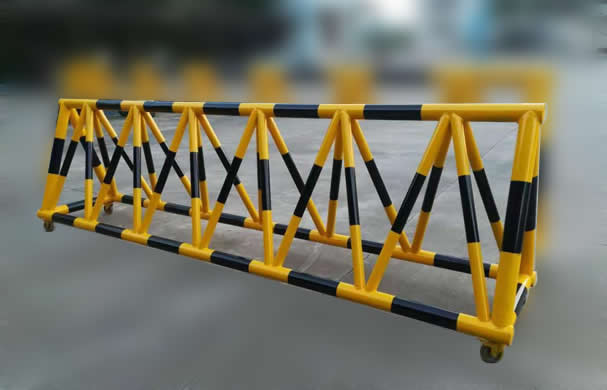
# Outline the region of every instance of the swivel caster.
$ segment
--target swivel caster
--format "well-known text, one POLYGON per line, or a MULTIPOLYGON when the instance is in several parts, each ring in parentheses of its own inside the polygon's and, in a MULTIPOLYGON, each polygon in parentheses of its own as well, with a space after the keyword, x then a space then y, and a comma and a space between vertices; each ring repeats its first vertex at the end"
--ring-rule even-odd
POLYGON ((44 221, 43 224, 43 226, 46 232, 50 232, 54 231, 55 226, 53 221, 44 221))
POLYGON ((482 360, 486 363, 496 363, 500 361, 503 355, 503 351, 502 350, 496 351, 497 353, 493 352, 491 346, 486 345, 482 345, 480 349, 480 355, 482 360))
POLYGON ((104 206, 104 210, 105 214, 110 215, 113 213, 113 204, 111 203, 109 204, 105 204, 104 206))

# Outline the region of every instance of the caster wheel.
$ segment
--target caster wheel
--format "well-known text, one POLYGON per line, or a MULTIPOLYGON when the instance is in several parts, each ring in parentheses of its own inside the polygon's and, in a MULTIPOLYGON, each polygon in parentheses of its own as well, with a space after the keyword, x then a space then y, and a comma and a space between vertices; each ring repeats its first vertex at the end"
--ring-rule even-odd
POLYGON ((104 206, 104 210, 105 214, 110 215, 113 213, 113 204, 107 204, 105 205, 104 206))
POLYGON ((54 222, 50 221, 44 221, 43 226, 46 232, 50 232, 54 231, 54 222))
POLYGON ((486 363, 496 363, 500 361, 503 355, 503 352, 501 351, 496 355, 492 354, 491 347, 486 345, 482 345, 480 349, 480 355, 482 360, 486 363))

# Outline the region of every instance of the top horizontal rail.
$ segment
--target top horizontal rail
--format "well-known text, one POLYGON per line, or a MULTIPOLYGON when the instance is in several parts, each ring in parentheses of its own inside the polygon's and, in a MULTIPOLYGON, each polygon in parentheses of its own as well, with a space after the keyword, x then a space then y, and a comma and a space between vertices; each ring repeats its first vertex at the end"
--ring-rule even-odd
POLYGON ((180 113, 187 109, 192 109, 197 112, 209 115, 247 116, 255 109, 263 111, 266 116, 277 117, 306 118, 330 118, 338 111, 346 111, 352 119, 404 120, 439 120, 444 113, 453 113, 468 121, 509 122, 517 122, 524 113, 531 111, 535 113, 539 121, 543 121, 545 113, 545 103, 497 104, 421 104, 399 105, 357 104, 298 104, 266 103, 210 102, 145 101, 139 100, 77 99, 60 99, 59 103, 69 108, 80 108, 84 105, 90 105, 98 109, 128 111, 132 106, 140 107, 149 112, 167 112, 180 113))

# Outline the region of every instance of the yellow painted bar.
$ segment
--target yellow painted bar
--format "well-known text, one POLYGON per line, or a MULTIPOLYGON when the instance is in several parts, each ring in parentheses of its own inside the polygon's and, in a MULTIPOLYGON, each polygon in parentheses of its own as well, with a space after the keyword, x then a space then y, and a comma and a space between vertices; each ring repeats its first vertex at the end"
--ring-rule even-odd
MULTIPOLYGON (((201 236, 201 227, 200 223, 201 219, 201 199, 198 197, 191 196, 191 205, 192 235, 192 245, 196 247, 200 246, 201 236)), ((199 130, 197 124, 197 120, 193 110, 189 109, 187 112, 188 117, 189 139, 189 149, 190 153, 198 153, 198 146, 199 130)), ((194 161, 191 161, 191 164, 198 164, 198 160, 194 161)), ((190 167, 191 171, 197 167, 190 167)))
MULTIPOLYGON (((471 271, 473 288, 475 299, 475 304, 478 318, 482 321, 489 321, 489 306, 480 245, 480 242, 469 242, 467 243, 471 271)), ((463 122, 461 118, 455 114, 451 114, 451 132, 453 140, 456 164, 458 176, 470 175, 470 171, 468 163, 468 156, 465 139, 463 122)), ((476 212, 472 209, 472 213, 476 212)))
POLYGON ((465 121, 516 122, 526 113, 533 112, 542 123, 545 111, 545 104, 541 103, 499 104, 423 104, 421 111, 421 120, 439 120, 441 116, 447 113, 452 113, 457 115, 465 121))
MULTIPOLYGON (((273 241, 273 228, 272 213, 271 209, 264 210, 262 206, 262 194, 265 190, 262 190, 259 199, 259 211, 261 215, 261 219, 263 230, 264 264, 270 267, 273 263, 274 252, 273 241)), ((269 160, 268 137, 268 129, 266 115, 261 111, 257 111, 257 150, 260 160, 269 160)), ((269 182, 270 178, 265 176, 263 186, 265 186, 265 181, 269 182)), ((263 173, 258 171, 258 175, 263 173)), ((267 189, 269 191, 269 185, 267 189)))
POLYGON ((418 164, 417 173, 427 176, 434 161, 441 145, 438 141, 449 130, 449 115, 445 114, 439 117, 439 122, 435 128, 431 139, 423 155, 419 165, 418 164))
MULTIPOLYGON (((146 124, 144 117, 144 112, 140 112, 140 117, 142 140, 143 143, 149 143, 150 140, 146 124)), ((150 173, 149 171, 148 174, 150 181, 151 188, 152 190, 156 187, 157 177, 155 172, 150 173)))
MULTIPOLYGON (((84 211, 85 219, 91 219, 92 214, 93 202, 93 178, 89 179, 85 179, 85 185, 84 189, 85 201, 84 203, 85 207, 84 211)), ((93 139, 94 127, 94 122, 93 113, 90 106, 86 105, 88 106, 83 107, 84 117, 83 121, 87 124, 84 129, 85 141, 92 143, 93 139)))
MULTIPOLYGON (((516 286, 519 275, 521 259, 521 254, 501 251, 493 303, 492 320, 496 325, 501 327, 512 325, 516 318, 514 311, 514 306, 516 290, 516 286)), ((535 167, 535 151, 537 151, 537 147, 539 128, 535 114, 530 111, 521 118, 514 157, 512 172, 512 181, 520 181, 531 182, 532 174, 535 167)))
MULTIPOLYGON (((535 272, 536 243, 537 233, 537 225, 535 229, 529 231, 525 231, 523 239, 523 245, 522 249, 520 271, 518 272, 522 275, 527 275, 531 277, 535 272)), ((535 147, 535 155, 534 168, 532 178, 538 178, 539 174, 541 138, 541 130, 539 124, 536 124, 535 147)), ((537 206, 537 194, 531 194, 531 196, 536 196, 536 208, 537 206)), ((531 213, 532 209, 527 212, 531 213)), ((537 210, 533 210, 535 211, 537 216, 537 210)))
MULTIPOLYGON (((360 224, 352 224, 350 227, 352 262, 353 268, 353 278, 355 287, 362 290, 365 286, 365 273, 363 259, 362 245, 360 228, 360 224)), ((343 148, 344 166, 346 168, 355 168, 355 164, 352 141, 352 132, 350 118, 346 112, 340 112, 341 140, 343 148)), ((356 187, 353 187, 348 190, 356 192, 356 187)), ((358 203, 351 206, 358 208, 358 203)), ((337 134, 335 140, 337 144, 337 134)))
POLYGON ((324 166, 325 162, 334 140, 336 135, 339 123, 339 118, 337 112, 333 117, 329 125, 328 130, 322 143, 315 159, 314 163, 319 166, 324 166))

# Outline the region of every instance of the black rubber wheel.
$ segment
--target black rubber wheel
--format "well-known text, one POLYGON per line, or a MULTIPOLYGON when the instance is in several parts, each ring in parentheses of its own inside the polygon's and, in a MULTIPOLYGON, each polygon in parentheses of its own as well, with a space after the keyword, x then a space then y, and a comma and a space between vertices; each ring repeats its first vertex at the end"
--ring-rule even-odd
POLYGON ((113 204, 107 204, 105 205, 104 206, 104 210, 105 214, 110 215, 113 213, 113 204))
POLYGON ((493 355, 491 351, 491 347, 486 345, 482 345, 480 349, 480 355, 482 360, 486 363, 496 363, 500 361, 503 355, 503 352, 499 352, 498 355, 493 355))
POLYGON ((50 232, 54 231, 54 222, 50 221, 44 221, 43 224, 43 226, 46 232, 50 232))

